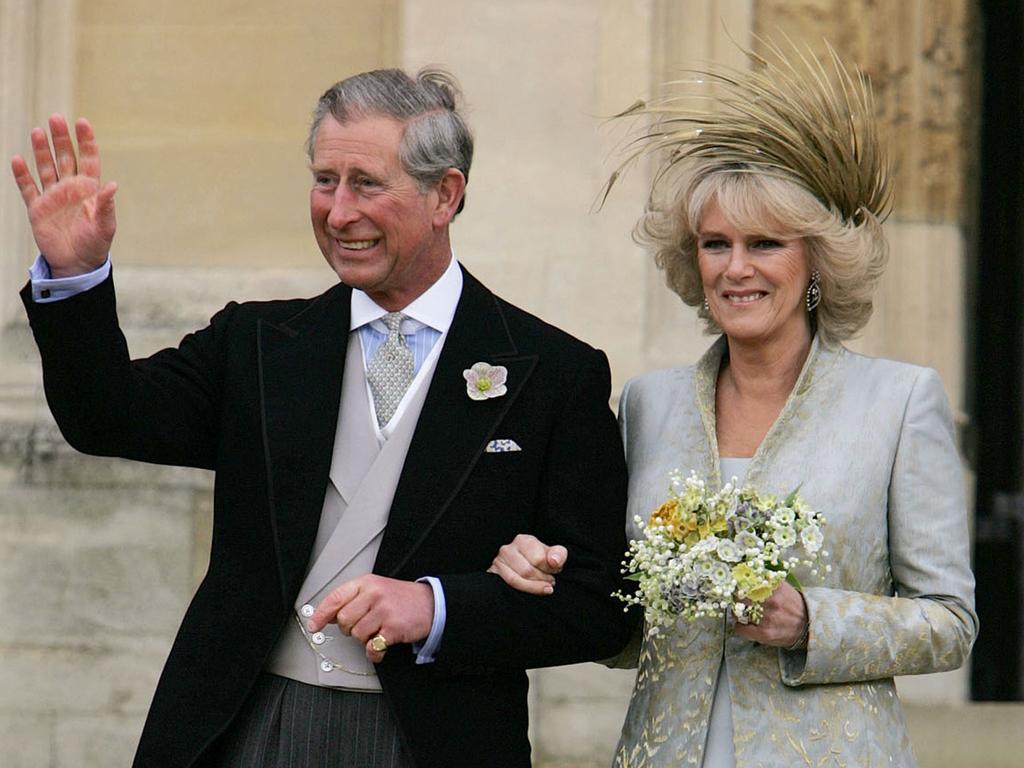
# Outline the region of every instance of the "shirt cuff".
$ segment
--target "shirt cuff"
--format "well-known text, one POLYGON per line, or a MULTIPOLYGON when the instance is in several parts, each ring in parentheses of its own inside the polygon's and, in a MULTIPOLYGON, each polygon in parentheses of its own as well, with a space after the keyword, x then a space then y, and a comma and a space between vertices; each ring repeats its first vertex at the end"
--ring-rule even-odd
POLYGON ((37 303, 49 303, 69 298, 86 291, 98 285, 109 277, 111 270, 111 263, 109 255, 103 265, 91 272, 75 276, 60 278, 52 278, 50 267, 41 253, 30 268, 29 272, 33 300, 37 303))
POLYGON ((439 579, 435 577, 424 577, 416 580, 421 583, 428 583, 432 589, 434 602, 434 609, 432 625, 427 637, 423 642, 413 643, 413 649, 416 654, 416 664, 425 664, 434 662, 434 655, 439 649, 446 622, 446 603, 443 588, 439 579))

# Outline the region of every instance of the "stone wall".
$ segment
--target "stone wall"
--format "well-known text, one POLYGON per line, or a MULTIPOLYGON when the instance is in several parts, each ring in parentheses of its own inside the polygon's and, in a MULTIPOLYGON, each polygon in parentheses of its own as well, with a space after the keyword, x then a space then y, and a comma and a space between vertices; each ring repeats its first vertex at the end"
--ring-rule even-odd
MULTIPOLYGON (((964 368, 964 269, 971 229, 975 78, 973 23, 968 0, 410 0, 275 3, 270 0, 164 0, 143 4, 119 0, 0 0, 0 153, 25 152, 28 130, 56 109, 92 118, 104 152, 105 175, 118 180, 119 231, 115 246, 121 315, 134 354, 147 354, 198 326, 229 299, 314 294, 333 281, 308 231, 304 142, 308 113, 320 91, 339 77, 375 66, 442 64, 461 78, 478 148, 465 212, 453 226, 456 254, 474 273, 512 300, 608 351, 617 391, 627 378, 650 368, 691 363, 707 344, 690 311, 663 287, 660 274, 629 236, 649 183, 643 168, 624 179, 600 214, 590 210, 624 134, 603 121, 685 67, 711 60, 743 64, 737 47, 780 29, 817 49, 825 36, 845 55, 860 61, 876 83, 883 118, 894 143, 900 186, 896 212, 887 225, 894 253, 872 322, 857 348, 938 367, 957 410, 962 411, 964 368)), ((78 457, 60 439, 43 403, 38 364, 15 294, 33 254, 16 189, 0 184, 0 542, 0 765, 88 767, 127 764, 173 631, 205 566, 210 519, 210 478, 205 473, 78 457)), ((538 765, 582 768, 606 764, 628 699, 632 673, 586 665, 533 673, 532 733, 538 765)), ((936 756, 944 734, 990 734, 1011 710, 963 708, 964 675, 899 682, 911 701, 943 703, 944 709, 910 709, 923 766, 947 765, 936 756), (933 712, 941 730, 927 730, 933 712)), ((993 752, 985 765, 1010 765, 993 752)))

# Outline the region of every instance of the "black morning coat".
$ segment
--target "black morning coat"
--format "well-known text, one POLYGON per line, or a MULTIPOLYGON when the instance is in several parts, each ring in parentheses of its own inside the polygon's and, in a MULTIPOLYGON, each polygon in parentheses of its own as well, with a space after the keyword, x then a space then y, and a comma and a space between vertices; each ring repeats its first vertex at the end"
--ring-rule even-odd
MULTIPOLYGON (((430 574, 441 578, 447 600, 447 623, 435 664, 416 665, 410 647, 393 646, 377 669, 383 692, 418 768, 529 768, 526 669, 612 657, 626 644, 637 618, 609 595, 621 586, 619 569, 624 550, 626 472, 620 438, 609 406, 610 376, 606 355, 496 297, 469 273, 412 440, 373 572, 407 581, 430 574), (568 565, 551 596, 520 594, 486 571, 499 547, 523 531, 569 548, 568 565), (468 398, 463 372, 478 361, 508 368, 507 395, 479 402, 468 398), (485 452, 489 440, 512 438, 522 451, 485 452)), ((134 763, 135 768, 204 766, 210 748, 239 710, 288 621, 309 560, 328 482, 349 326, 351 290, 340 283, 314 299, 229 304, 203 329, 146 359, 131 361, 117 319, 113 276, 98 287, 57 303, 35 304, 28 286, 21 292, 41 355, 47 401, 68 443, 85 453, 215 470, 215 514, 210 566, 181 624, 154 696, 134 763)))

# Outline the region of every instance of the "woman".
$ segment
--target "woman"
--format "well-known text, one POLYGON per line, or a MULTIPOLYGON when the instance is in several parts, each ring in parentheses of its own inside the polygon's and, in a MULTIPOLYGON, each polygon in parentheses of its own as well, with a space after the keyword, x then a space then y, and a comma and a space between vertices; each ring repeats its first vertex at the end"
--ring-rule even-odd
MULTIPOLYGON (((738 624, 732 618, 695 620, 643 638, 637 678, 614 766, 915 766, 892 677, 953 669, 963 664, 977 631, 963 489, 951 418, 941 382, 934 370, 855 354, 842 347, 870 318, 872 294, 888 255, 880 224, 891 204, 888 168, 878 146, 870 88, 863 77, 851 77, 833 55, 833 71, 794 50, 793 62, 769 44, 773 59, 751 73, 701 73, 724 93, 722 109, 714 114, 658 107, 644 109, 662 118, 638 152, 666 149, 666 167, 686 167, 687 182, 671 206, 650 208, 637 230, 652 245, 670 287, 721 335, 696 366, 647 374, 627 383, 620 400, 620 421, 630 473, 627 526, 630 539, 642 536, 636 517, 646 520, 664 499, 671 470, 695 471, 716 488, 733 476, 761 491, 784 495, 796 486, 809 505, 825 515, 830 572, 797 570, 802 592, 783 582, 767 601, 760 624, 738 624)), ((552 573, 571 565, 571 552, 521 536, 500 551, 491 569, 516 588, 539 593, 553 589, 552 573)))

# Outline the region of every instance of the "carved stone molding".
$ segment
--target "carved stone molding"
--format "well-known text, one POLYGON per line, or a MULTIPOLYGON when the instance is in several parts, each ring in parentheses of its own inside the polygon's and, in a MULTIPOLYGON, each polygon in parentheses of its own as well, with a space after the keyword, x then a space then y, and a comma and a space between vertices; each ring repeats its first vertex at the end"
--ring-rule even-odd
POLYGON ((976 163, 973 155, 978 126, 977 20, 973 4, 968 0, 757 0, 754 29, 758 35, 780 38, 780 32, 824 55, 826 39, 843 57, 857 62, 873 81, 880 116, 897 170, 896 216, 906 219, 964 223, 970 219, 976 163))
MULTIPOLYGON (((5 170, 10 156, 29 153, 29 132, 32 126, 41 124, 52 112, 68 113, 72 108, 73 60, 75 48, 76 0, 0 0, 0 112, 4 117, 0 127, 0 154, 5 170)), ((19 193, 4 169, 0 192, 0 285, 6 289, 0 292, 0 327, 19 321, 17 298, 7 287, 18 285, 24 278, 24 254, 32 248, 23 206, 19 193)))

